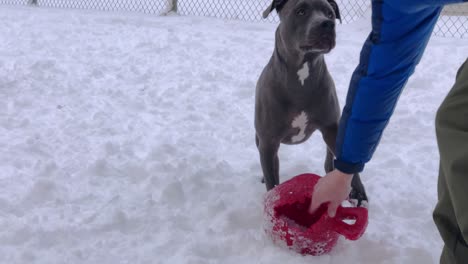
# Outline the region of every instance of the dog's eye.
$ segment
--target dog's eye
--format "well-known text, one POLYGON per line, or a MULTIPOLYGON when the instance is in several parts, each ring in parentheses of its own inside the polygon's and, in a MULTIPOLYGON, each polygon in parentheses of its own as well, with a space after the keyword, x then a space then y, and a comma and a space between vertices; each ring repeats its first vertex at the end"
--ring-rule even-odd
POLYGON ((301 8, 297 10, 296 13, 298 16, 302 16, 306 15, 306 10, 303 8, 301 8))
POLYGON ((330 11, 330 12, 327 13, 327 17, 331 19, 334 17, 334 13, 330 11))

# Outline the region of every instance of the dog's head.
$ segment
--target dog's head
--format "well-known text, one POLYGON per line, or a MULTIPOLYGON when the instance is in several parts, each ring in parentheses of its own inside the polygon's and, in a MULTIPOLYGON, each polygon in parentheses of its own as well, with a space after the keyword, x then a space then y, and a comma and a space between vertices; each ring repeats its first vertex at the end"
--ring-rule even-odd
POLYGON ((336 40, 335 25, 335 19, 341 20, 340 12, 337 3, 333 0, 274 0, 268 8, 263 14, 264 19, 276 8, 281 21, 281 32, 283 40, 289 48, 293 48, 305 53, 326 53, 335 47, 336 40))

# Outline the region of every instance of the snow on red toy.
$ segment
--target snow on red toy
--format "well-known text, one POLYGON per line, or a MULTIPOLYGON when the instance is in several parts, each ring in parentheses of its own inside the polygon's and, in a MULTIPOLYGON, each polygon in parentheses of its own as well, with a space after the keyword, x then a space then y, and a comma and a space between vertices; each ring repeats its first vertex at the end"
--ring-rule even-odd
POLYGON ((313 214, 308 214, 308 208, 310 204, 312 191, 320 176, 312 174, 301 174, 281 184, 268 192, 265 197, 264 218, 264 227, 266 232, 272 239, 277 244, 285 246, 301 254, 320 255, 330 252, 337 242, 340 235, 342 235, 348 239, 355 240, 359 239, 364 233, 368 223, 368 212, 366 208, 357 208, 339 207, 335 218, 330 218, 327 213, 327 206, 323 205, 313 214), (354 224, 347 224, 343 220, 355 220, 354 224))

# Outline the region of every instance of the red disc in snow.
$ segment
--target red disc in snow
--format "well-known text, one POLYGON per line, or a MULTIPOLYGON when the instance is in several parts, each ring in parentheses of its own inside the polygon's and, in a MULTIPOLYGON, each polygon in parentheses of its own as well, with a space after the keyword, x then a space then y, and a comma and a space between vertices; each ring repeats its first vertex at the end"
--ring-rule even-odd
POLYGON ((321 177, 313 174, 301 174, 279 185, 267 193, 265 197, 264 212, 264 227, 266 232, 272 239, 277 244, 283 245, 302 254, 321 255, 330 252, 337 242, 339 235, 342 235, 351 240, 356 240, 360 238, 366 229, 368 222, 368 212, 366 208, 359 208, 339 207, 335 218, 330 218, 327 213, 327 205, 323 205, 313 214, 309 214, 308 211, 314 186, 321 177), (355 220, 354 224, 347 224, 343 220, 355 220))

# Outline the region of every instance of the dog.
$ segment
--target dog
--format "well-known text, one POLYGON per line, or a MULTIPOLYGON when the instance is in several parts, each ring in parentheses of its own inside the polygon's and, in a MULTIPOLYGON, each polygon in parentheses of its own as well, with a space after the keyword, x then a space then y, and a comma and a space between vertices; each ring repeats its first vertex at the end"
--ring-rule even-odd
MULTIPOLYGON (((280 23, 276 31, 274 51, 270 60, 263 70, 257 82, 255 98, 255 127, 256 135, 255 140, 260 156, 260 161, 263 173, 263 178, 267 191, 279 185, 279 166, 278 151, 281 143, 286 144, 299 144, 305 142, 316 129, 320 131, 327 146, 327 150, 324 167, 327 173, 334 169, 333 160, 339 121, 341 113, 333 79, 328 71, 323 55, 330 52, 336 45, 335 21, 341 18, 338 4, 333 0, 274 0, 262 15, 265 19, 275 8, 280 18, 280 23)), ((352 183, 352 190, 349 199, 358 206, 367 201, 367 196, 359 175, 355 173, 352 183)))

